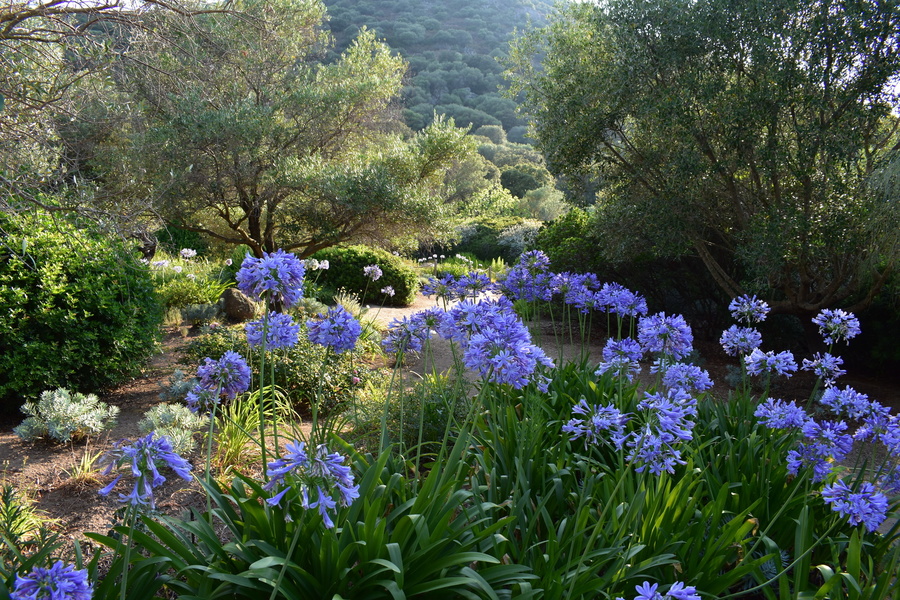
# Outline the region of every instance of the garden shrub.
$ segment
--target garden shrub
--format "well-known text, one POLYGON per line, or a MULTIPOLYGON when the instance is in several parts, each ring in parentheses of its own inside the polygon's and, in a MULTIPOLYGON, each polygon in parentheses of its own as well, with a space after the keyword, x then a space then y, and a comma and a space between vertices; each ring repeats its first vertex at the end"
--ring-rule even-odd
POLYGON ((184 455, 191 454, 195 448, 194 434, 202 430, 208 423, 207 419, 195 414, 186 406, 182 404, 175 404, 163 403, 153 407, 145 413, 138 426, 142 436, 155 431, 158 437, 166 436, 170 441, 173 449, 177 454, 184 455))
POLYGON ((501 246, 500 239, 504 231, 522 223, 524 219, 517 217, 501 217, 497 218, 485 218, 473 221, 461 231, 462 238, 459 244, 452 248, 452 253, 471 253, 480 260, 485 261, 501 258, 508 262, 514 262, 519 257, 512 248, 501 246))
POLYGON ((23 423, 14 428, 14 432, 26 441, 33 442, 43 438, 48 438, 61 443, 84 439, 92 435, 96 435, 114 426, 120 409, 101 402, 95 394, 84 395, 77 392, 73 394, 64 388, 44 391, 37 402, 28 402, 20 408, 28 416, 23 423))
POLYGON ((415 271, 400 258, 384 250, 361 246, 327 248, 316 253, 312 257, 320 261, 329 260, 330 269, 318 272, 318 284, 335 291, 342 289, 352 293, 358 294, 362 303, 390 306, 406 306, 412 303, 418 290, 418 283, 415 271), (365 267, 373 264, 380 267, 383 275, 375 281, 370 280, 362 271, 365 267), (380 291, 387 286, 391 286, 396 294, 392 297, 385 295, 380 291))
POLYGON ((108 388, 124 380, 138 370, 155 349, 162 311, 156 299, 149 270, 120 241, 77 226, 60 218, 52 219, 46 216, 1 214, 0 225, 6 236, 0 254, 0 302, 4 307, 0 319, 0 397, 8 411, 23 399, 36 398, 45 388, 60 387, 79 390, 108 388))
MULTIPOLYGON (((309 341, 304 327, 296 345, 288 350, 266 353, 266 369, 274 368, 275 384, 286 392, 295 408, 305 412, 318 391, 320 395, 319 411, 329 412, 342 405, 352 397, 352 390, 361 384, 366 371, 361 367, 358 350, 339 354, 330 352, 324 347, 309 341), (321 390, 319 380, 321 374, 321 390)), ((221 328, 196 338, 189 343, 185 351, 186 359, 197 366, 207 357, 217 359, 227 351, 232 350, 247 358, 253 372, 253 381, 259 381, 259 353, 258 348, 251 354, 242 326, 221 328)))

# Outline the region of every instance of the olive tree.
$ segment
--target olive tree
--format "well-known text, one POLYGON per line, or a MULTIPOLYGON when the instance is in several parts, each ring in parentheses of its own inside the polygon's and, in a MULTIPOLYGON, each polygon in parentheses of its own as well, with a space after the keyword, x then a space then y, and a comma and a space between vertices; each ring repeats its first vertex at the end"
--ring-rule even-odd
POLYGON ((213 13, 183 21, 177 14, 156 12, 129 39, 116 73, 116 81, 140 112, 126 133, 101 149, 95 161, 110 181, 129 184, 121 193, 147 196, 167 222, 232 244, 247 244, 257 255, 280 247, 305 255, 346 240, 380 242, 399 237, 438 235, 446 210, 441 193, 441 169, 472 150, 464 131, 441 119, 414 136, 401 124, 395 104, 407 65, 366 30, 333 63, 325 60, 329 39, 322 26, 325 10, 318 0, 249 0, 232 4, 236 13, 213 13), (169 31, 165 37, 143 33, 169 31))
POLYGON ((596 208, 606 256, 620 261, 641 252, 664 256, 697 255, 726 294, 764 293, 779 312, 807 313, 841 303, 858 308, 873 300, 895 265, 900 251, 896 241, 897 204, 871 183, 885 156, 897 146, 896 85, 900 71, 900 9, 896 0, 748 0, 611 0, 601 3, 572 3, 561 8, 547 27, 529 32, 513 49, 509 72, 533 125, 535 136, 552 172, 574 178, 593 174, 602 184, 596 208))

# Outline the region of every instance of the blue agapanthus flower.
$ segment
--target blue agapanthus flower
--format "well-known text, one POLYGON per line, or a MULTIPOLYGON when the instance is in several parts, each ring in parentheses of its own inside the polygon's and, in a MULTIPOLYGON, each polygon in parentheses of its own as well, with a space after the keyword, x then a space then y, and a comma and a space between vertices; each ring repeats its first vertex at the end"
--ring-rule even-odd
POLYGON ((832 473, 835 464, 844 459, 852 449, 853 437, 846 433, 848 426, 844 421, 826 421, 818 422, 809 418, 801 428, 806 441, 800 444, 796 450, 789 451, 787 457, 788 472, 793 475, 797 474, 802 467, 812 467, 813 471, 812 480, 816 482, 823 481, 832 473))
POLYGON ((289 348, 296 345, 299 337, 300 325, 296 323, 290 315, 284 313, 270 312, 266 318, 249 322, 245 327, 248 344, 253 348, 263 344, 263 333, 265 329, 265 347, 266 351, 281 348, 289 348))
POLYGON ((737 325, 733 325, 724 331, 720 339, 720 343, 728 356, 744 356, 750 353, 761 345, 762 341, 762 335, 757 329, 749 327, 742 327, 737 325))
POLYGON ((14 588, 9 597, 13 600, 90 600, 93 593, 93 585, 89 582, 87 570, 77 569, 72 565, 65 565, 62 561, 58 561, 49 568, 35 567, 26 575, 17 575, 14 588))
POLYGON ((197 370, 197 376, 199 380, 199 385, 203 388, 217 392, 226 398, 231 400, 248 389, 251 381, 251 371, 243 356, 233 351, 226 351, 218 361, 205 357, 204 362, 197 370))
POLYGON ((304 263, 293 254, 280 250, 270 253, 264 253, 263 258, 257 258, 247 255, 236 275, 237 284, 240 291, 257 300, 264 299, 281 305, 285 308, 289 308, 295 304, 302 298, 305 269, 304 263))
POLYGON ((443 328, 443 323, 448 317, 447 313, 438 307, 433 307, 417 312, 410 316, 392 320, 387 333, 382 342, 385 351, 391 353, 421 350, 424 344, 431 336, 432 332, 437 331, 443 328))
POLYGON ((534 250, 522 254, 517 264, 510 269, 501 284, 501 288, 506 295, 514 300, 536 301, 541 300, 548 301, 552 298, 553 288, 551 284, 553 274, 549 271, 550 260, 542 251, 534 250))
POLYGON ((203 387, 199 382, 188 392, 185 398, 186 404, 191 412, 204 415, 209 413, 215 405, 217 407, 221 399, 219 395, 213 390, 203 387))
POLYGON ((481 294, 494 291, 497 287, 486 274, 471 271, 457 281, 457 292, 460 298, 470 297, 476 300, 481 294))
POLYGON ((268 492, 282 485, 282 490, 265 501, 271 506, 280 506, 290 491, 294 490, 299 497, 301 506, 304 510, 317 509, 327 529, 335 526, 330 512, 339 505, 348 507, 359 495, 359 488, 355 483, 351 467, 344 464, 346 458, 338 453, 329 452, 325 445, 320 445, 312 456, 307 453, 304 442, 296 441, 287 444, 284 456, 269 463, 267 473, 270 479, 262 488, 268 492), (310 501, 310 492, 314 489, 315 499, 310 501))
POLYGON ((123 477, 129 475, 135 478, 134 486, 130 494, 119 494, 120 501, 139 507, 155 508, 153 490, 162 485, 166 480, 159 469, 168 468, 187 481, 191 480, 191 464, 173 450, 170 440, 166 436, 157 437, 154 431, 130 444, 122 442, 116 444, 112 450, 104 456, 103 460, 107 465, 103 472, 105 476, 117 471, 116 479, 99 491, 99 495, 108 495, 123 477))
MULTIPOLYGON (((641 584, 634 587, 637 593, 633 600, 702 600, 694 586, 687 586, 682 582, 675 582, 671 584, 667 592, 663 593, 659 591, 659 584, 646 581, 641 584)), ((615 600, 625 600, 619 597, 615 600)))
POLYGON ((676 388, 684 390, 689 393, 706 391, 713 387, 713 382, 709 376, 708 372, 695 365, 683 363, 676 363, 667 365, 662 378, 662 385, 669 389, 676 388))
POLYGON ((823 487, 822 496, 825 502, 832 505, 832 510, 847 517, 851 525, 864 524, 869 531, 875 531, 885 519, 888 508, 888 501, 886 495, 876 491, 874 485, 869 482, 863 482, 856 492, 841 480, 823 487))
POLYGON ((789 377, 797 371, 798 367, 792 353, 785 351, 776 354, 774 351, 764 352, 758 348, 753 350, 747 358, 746 363, 747 372, 753 375, 759 375, 763 373, 773 373, 784 376, 789 377))
POLYGON ((572 409, 572 418, 562 428, 563 432, 570 434, 570 440, 574 441, 583 437, 585 446, 608 442, 617 449, 622 449, 626 438, 624 429, 630 418, 613 405, 602 406, 598 405, 589 406, 583 397, 572 409))
POLYGON ((851 387, 847 386, 841 391, 835 387, 826 388, 820 399, 820 403, 829 408, 831 412, 837 415, 848 417, 852 419, 860 419, 871 413, 872 404, 867 395, 858 392, 851 387))
POLYGON ((622 377, 629 381, 633 380, 634 376, 639 373, 641 368, 639 362, 643 354, 643 350, 638 342, 630 338, 624 338, 620 341, 610 337, 602 352, 602 360, 594 374, 600 376, 608 372, 617 377, 622 377))
POLYGON ((597 294, 597 297, 601 305, 609 312, 621 316, 629 316, 634 317, 644 315, 648 312, 646 300, 638 294, 616 283, 605 283, 597 294))
POLYGON ((733 318, 744 324, 749 325, 761 322, 765 320, 770 309, 769 305, 764 301, 759 299, 754 295, 746 295, 732 299, 729 305, 729 310, 733 318))
POLYGON ((378 265, 372 264, 374 265, 369 265, 363 268, 363 272, 366 277, 373 281, 377 281, 383 274, 381 269, 378 265))
POLYGON ((321 319, 307 321, 308 335, 310 341, 330 348, 339 354, 354 348, 357 340, 362 331, 361 324, 342 306, 338 306, 329 309, 325 315, 320 315, 321 319))
POLYGON ((692 352, 693 336, 690 327, 681 315, 668 316, 664 313, 658 313, 650 316, 641 317, 638 322, 638 340, 645 351, 663 354, 677 360, 684 358, 692 352))
POLYGON ((827 344, 831 345, 840 341, 847 341, 857 335, 861 332, 859 320, 851 313, 838 309, 823 309, 816 317, 812 319, 813 323, 819 326, 819 331, 827 344))
POLYGON ((843 363, 843 359, 838 356, 834 356, 827 352, 823 354, 815 354, 812 360, 804 358, 801 369, 812 371, 829 386, 834 384, 835 380, 847 372, 840 368, 843 363))
POLYGON ((759 404, 754 414, 760 421, 760 423, 769 428, 776 429, 802 428, 810 419, 809 415, 793 401, 787 402, 770 397, 764 402, 759 404))
POLYGON ((462 297, 459 282, 452 274, 445 274, 439 278, 429 278, 428 282, 422 286, 421 293, 427 297, 435 296, 436 298, 445 302, 450 302, 462 297))

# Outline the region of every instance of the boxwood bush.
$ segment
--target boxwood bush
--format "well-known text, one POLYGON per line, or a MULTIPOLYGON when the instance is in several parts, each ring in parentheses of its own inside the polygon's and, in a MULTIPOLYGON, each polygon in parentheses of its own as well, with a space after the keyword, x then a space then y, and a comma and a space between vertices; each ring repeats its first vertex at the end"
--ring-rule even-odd
POLYGON ((0 303, 5 308, 0 313, 0 410, 8 412, 18 409, 23 400, 35 398, 47 388, 65 387, 74 391, 93 392, 120 383, 139 369, 154 350, 162 316, 161 308, 156 299, 149 270, 120 242, 61 219, 38 215, 0 214, 0 229, 4 233, 0 250, 0 303))
POLYGON ((363 304, 373 304, 389 306, 406 306, 412 303, 418 290, 417 276, 413 268, 405 264, 402 259, 384 250, 363 246, 325 248, 312 256, 319 261, 328 260, 330 268, 319 273, 317 283, 321 286, 335 291, 342 288, 348 291, 359 295, 363 304), (363 270, 367 265, 378 265, 382 271, 382 276, 376 281, 372 281, 364 275, 363 270), (387 286, 391 286, 396 294, 392 297, 388 297, 380 291, 387 286))

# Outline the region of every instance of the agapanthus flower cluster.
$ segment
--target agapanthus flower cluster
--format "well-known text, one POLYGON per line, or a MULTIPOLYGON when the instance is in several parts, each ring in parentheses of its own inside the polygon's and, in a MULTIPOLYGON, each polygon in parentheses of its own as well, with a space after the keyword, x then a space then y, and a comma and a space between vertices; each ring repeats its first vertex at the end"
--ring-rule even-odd
POLYGON ((631 382, 635 375, 639 373, 641 368, 639 362, 643 354, 643 350, 638 342, 629 337, 621 340, 610 338, 602 351, 602 360, 594 374, 600 376, 609 372, 616 377, 621 377, 631 382))
POLYGON ((761 322, 765 320, 770 309, 769 305, 764 301, 759 299, 754 295, 745 295, 732 299, 728 308, 733 318, 738 321, 747 325, 761 322))
POLYGON ((672 364, 667 364, 663 372, 662 385, 668 389, 681 389, 689 393, 700 392, 705 392, 713 387, 713 383, 707 371, 695 365, 683 363, 676 363, 672 364))
POLYGON ((372 281, 377 281, 381 277, 383 273, 381 269, 378 265, 373 264, 367 266, 363 268, 364 275, 372 281))
POLYGON ((252 348, 263 344, 263 336, 265 331, 265 347, 266 351, 281 348, 289 348, 295 346, 298 341, 300 328, 299 324, 295 323, 290 315, 284 313, 270 312, 266 318, 250 322, 245 326, 245 330, 248 343, 252 348))
POLYGON ((811 417, 807 414, 803 408, 798 406, 794 401, 787 402, 770 397, 764 402, 759 404, 754 414, 764 426, 774 429, 802 428, 811 417))
POLYGON ((831 345, 841 341, 847 341, 857 335, 861 332, 859 320, 851 313, 838 309, 823 309, 816 317, 812 319, 813 323, 819 326, 819 331, 827 344, 831 345))
POLYGON ((197 376, 199 380, 198 387, 209 390, 213 390, 219 395, 231 400, 248 389, 251 381, 251 371, 244 358, 239 354, 233 351, 226 351, 217 361, 207 357, 197 371, 197 376))
POLYGON ((154 431, 130 444, 119 442, 102 460, 108 464, 102 474, 107 475, 117 471, 115 479, 98 492, 102 495, 108 495, 123 477, 129 475, 135 478, 134 486, 130 494, 119 494, 120 501, 139 507, 156 508, 153 491, 164 483, 167 478, 160 473, 161 468, 168 468, 187 481, 191 480, 191 465, 174 451, 168 438, 164 436, 156 437, 154 431))
POLYGON ((391 286, 386 286, 380 290, 383 295, 390 297, 394 297, 395 295, 395 291, 393 287, 391 286))
POLYGON ((439 278, 429 278, 428 282, 422 286, 421 292, 424 296, 429 297, 434 296, 438 299, 448 302, 461 298, 459 286, 459 282, 452 274, 446 274, 439 278))
POLYGON ((515 300, 535 301, 540 300, 548 301, 552 298, 553 289, 551 285, 552 274, 549 270, 550 262, 548 257, 542 252, 538 250, 534 250, 522 254, 518 263, 509 270, 504 280, 501 284, 501 288, 506 295, 515 300))
POLYGON ((386 352, 392 353, 412 351, 418 351, 422 349, 424 342, 430 338, 432 332, 442 329, 444 321, 449 318, 445 311, 436 306, 425 310, 417 312, 410 316, 392 320, 389 326, 388 332, 381 342, 386 352))
POLYGON ((467 367, 475 371, 488 380, 500 383, 508 383, 518 390, 534 380, 542 390, 546 388, 547 381, 539 375, 540 367, 551 367, 553 363, 540 348, 532 343, 530 334, 525 326, 518 318, 508 297, 501 297, 495 300, 485 299, 478 301, 464 300, 450 310, 439 331, 443 337, 459 341, 464 349, 463 360, 467 367))
POLYGON ((623 447, 626 439, 625 426, 629 422, 629 417, 611 404, 604 406, 597 405, 589 406, 583 397, 572 409, 572 417, 562 428, 562 432, 570 434, 570 440, 574 441, 583 437, 585 446, 593 444, 609 443, 618 450, 623 447))
POLYGON ((641 317, 638 322, 638 340, 646 352, 659 353, 676 360, 684 358, 692 352, 693 337, 691 329, 681 315, 668 316, 664 313, 658 313, 653 315, 641 317))
POLYGON ((813 471, 812 480, 816 482, 825 480, 832 472, 834 463, 841 461, 845 458, 852 448, 853 440, 852 436, 846 433, 847 424, 841 421, 824 421, 818 422, 809 418, 801 428, 805 441, 799 445, 797 449, 789 451, 787 457, 788 472, 795 476, 802 467, 812 467, 813 471))
POLYGON ((48 568, 38 566, 33 568, 27 575, 17 575, 13 591, 9 596, 11 600, 90 600, 93 593, 93 585, 89 582, 87 570, 77 569, 72 565, 65 565, 62 561, 58 561, 48 568))
MULTIPOLYGON (((355 482, 351 467, 345 464, 345 457, 335 452, 329 452, 325 445, 320 445, 312 456, 307 453, 304 441, 295 441, 287 444, 284 456, 268 464, 267 474, 270 479, 263 487, 267 492, 283 485, 281 490, 265 501, 271 506, 279 506, 292 489, 299 495, 301 507, 305 510, 317 509, 326 528, 334 528, 334 523, 330 511, 338 506, 349 506, 359 495, 359 489, 355 482)), ((291 519, 288 505, 287 519, 291 519)))
MULTIPOLYGON (((664 594, 658 590, 659 584, 646 581, 634 587, 637 593, 633 600, 702 600, 694 586, 687 586, 682 582, 673 582, 664 594)), ((625 599, 617 596, 616 600, 623 600, 625 599)))
POLYGON ((247 255, 236 275, 237 284, 240 291, 257 300, 265 299, 280 305, 288 309, 301 299, 303 294, 303 281, 305 274, 304 263, 293 254, 278 250, 271 253, 264 253, 263 258, 257 258, 247 255))
POLYGON ((873 484, 869 482, 862 482, 856 492, 843 481, 838 481, 833 484, 824 486, 822 496, 825 502, 832 505, 832 510, 847 517, 851 525, 864 524, 870 532, 875 531, 885 519, 888 508, 888 499, 882 492, 877 492, 873 484))
POLYGON ((184 259, 189 259, 195 257, 197 254, 196 250, 189 248, 184 248, 180 250, 180 256, 184 259))
POLYGON ((150 267, 161 269, 166 267, 170 264, 170 260, 157 260, 159 261, 154 261, 150 263, 150 267))
POLYGON ((762 342, 762 336, 760 332, 754 328, 733 325, 724 331, 720 339, 720 343, 728 356, 744 356, 749 354, 758 348, 762 342))
POLYGON ((329 270, 330 265, 328 260, 318 260, 314 258, 308 258, 303 261, 304 266, 307 270, 311 271, 322 270, 329 270))
POLYGON ((872 403, 866 394, 859 393, 851 387, 847 386, 841 391, 836 387, 829 387, 825 389, 819 401, 823 405, 829 408, 832 413, 854 419, 860 419, 870 414, 872 407, 872 403))
POLYGON ((616 283, 605 283, 602 288, 598 291, 596 296, 600 306, 609 312, 621 316, 629 316, 633 317, 646 315, 648 311, 646 300, 638 294, 616 283))
POLYGON ((746 366, 747 372, 753 375, 759 375, 764 373, 775 374, 790 377, 793 373, 797 371, 798 367, 792 353, 785 351, 777 353, 773 351, 764 352, 757 348, 751 352, 746 361, 746 366))
POLYGON ((329 309, 325 315, 320 315, 321 319, 307 321, 308 335, 310 341, 330 348, 339 354, 354 348, 357 340, 362 331, 361 324, 342 306, 337 306, 329 309))
POLYGON ((843 363, 843 358, 826 353, 822 354, 818 353, 814 355, 812 360, 808 359, 803 359, 801 369, 813 371, 817 377, 823 380, 827 386, 833 385, 837 378, 847 373, 846 371, 840 368, 843 363))
POLYGON ((481 294, 491 292, 497 287, 486 274, 473 271, 471 271, 457 281, 457 293, 460 298, 470 297, 474 299, 478 298, 481 294))

